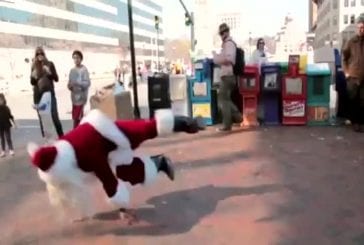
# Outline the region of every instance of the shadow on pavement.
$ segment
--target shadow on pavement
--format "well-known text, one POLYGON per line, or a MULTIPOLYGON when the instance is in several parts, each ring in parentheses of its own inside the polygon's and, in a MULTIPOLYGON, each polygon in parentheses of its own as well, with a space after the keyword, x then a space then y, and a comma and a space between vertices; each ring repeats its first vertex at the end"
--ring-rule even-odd
MULTIPOLYGON (((26 144, 31 141, 42 144, 43 142, 39 128, 32 126, 39 126, 38 120, 26 119, 16 120, 19 128, 12 130, 12 136, 16 155, 13 157, 8 156, 5 158, 0 159, 0 217, 18 205, 30 195, 38 191, 42 191, 45 189, 44 184, 39 178, 36 169, 31 166, 29 157, 26 151, 26 144)), ((69 129, 72 124, 71 120, 66 120, 61 122, 65 131, 69 129)))
POLYGON ((217 166, 221 166, 233 164, 234 162, 235 161, 247 159, 249 158, 249 154, 246 152, 242 151, 239 151, 235 152, 231 152, 230 154, 226 154, 212 157, 213 158, 207 158, 190 161, 186 162, 186 161, 181 162, 177 161, 175 163, 176 169, 182 170, 187 169, 194 169, 208 167, 217 166))
MULTIPOLYGON (((107 230, 102 230, 99 225, 93 226, 89 226, 86 232, 89 235, 96 236, 109 234, 120 235, 142 235, 157 236, 179 234, 185 233, 189 231, 205 217, 213 213, 219 202, 229 198, 237 196, 256 195, 261 195, 281 190, 283 186, 271 184, 273 185, 264 185, 249 187, 220 187, 209 185, 197 188, 178 191, 157 196, 147 200, 147 204, 153 205, 153 208, 141 208, 136 211, 137 216, 141 221, 145 221, 151 225, 138 226, 138 225, 107 230)), ((105 220, 116 220, 120 218, 117 212, 109 212, 96 215, 94 219, 105 220)))
POLYGON ((35 169, 31 165, 28 161, 28 156, 24 151, 18 154, 14 157, 10 158, 5 162, 1 162, 0 167, 0 217, 3 217, 20 204, 30 195, 36 192, 44 190, 44 184, 39 178, 35 169))
MULTIPOLYGON (((205 130, 197 134, 185 134, 184 136, 180 137, 175 137, 175 135, 172 135, 168 137, 162 138, 158 138, 158 140, 153 140, 147 141, 142 145, 148 147, 160 147, 172 145, 185 144, 186 142, 193 141, 200 141, 207 140, 215 138, 227 137, 245 132, 259 131, 261 129, 255 128, 236 128, 229 132, 217 132, 216 129, 217 127, 213 126, 209 127, 205 130)), ((179 133, 182 134, 184 133, 179 133)))
POLYGON ((271 129, 260 135, 257 143, 261 149, 260 156, 270 160, 270 164, 266 168, 270 171, 277 171, 281 177, 280 184, 286 187, 284 192, 280 193, 279 198, 270 202, 271 211, 267 214, 256 218, 255 223, 273 226, 277 224, 283 224, 285 228, 280 232, 278 241, 273 242, 278 245, 335 244, 364 244, 363 222, 364 182, 364 155, 363 150, 364 138, 362 134, 356 134, 343 127, 331 127, 295 128, 285 127, 278 130, 271 129))

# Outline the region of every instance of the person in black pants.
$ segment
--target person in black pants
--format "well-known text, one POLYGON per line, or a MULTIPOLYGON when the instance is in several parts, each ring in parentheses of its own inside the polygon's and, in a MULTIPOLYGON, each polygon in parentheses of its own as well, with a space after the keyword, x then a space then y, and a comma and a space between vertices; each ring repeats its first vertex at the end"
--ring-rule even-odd
MULTIPOLYGON (((62 125, 59 118, 57 107, 57 102, 55 93, 54 88, 54 83, 59 81, 58 75, 55 67, 53 63, 47 59, 43 48, 38 47, 35 52, 35 57, 32 65, 31 74, 31 84, 33 87, 33 98, 34 104, 38 104, 40 100, 40 93, 38 85, 38 82, 42 76, 46 76, 51 82, 51 90, 52 102, 51 109, 52 119, 56 130, 59 137, 63 136, 63 130, 62 125)), ((40 118, 39 113, 38 115, 39 121, 42 134, 44 137, 44 132, 42 122, 40 118)))
POLYGON ((11 133, 11 128, 13 124, 15 127, 15 123, 14 118, 11 112, 9 107, 7 105, 5 97, 3 93, 0 93, 0 130, 1 146, 1 150, 0 157, 5 157, 6 153, 5 152, 6 148, 5 144, 5 140, 8 146, 9 153, 12 157, 14 155, 13 142, 12 144, 11 133))

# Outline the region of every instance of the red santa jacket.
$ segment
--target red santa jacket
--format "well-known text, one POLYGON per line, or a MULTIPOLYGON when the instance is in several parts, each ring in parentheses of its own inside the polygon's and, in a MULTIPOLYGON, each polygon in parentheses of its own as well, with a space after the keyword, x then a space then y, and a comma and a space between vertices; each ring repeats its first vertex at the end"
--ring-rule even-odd
MULTIPOLYGON (((79 126, 62 137, 51 146, 39 147, 33 144, 29 145, 28 150, 32 158, 32 163, 38 167, 40 178, 46 182, 65 182, 77 185, 84 183, 90 174, 96 176, 102 183, 105 191, 111 202, 118 206, 125 206, 129 201, 129 194, 124 184, 115 176, 116 166, 131 163, 133 159, 134 154, 133 150, 139 146, 144 141, 155 137, 173 132, 174 122, 174 116, 170 110, 157 110, 155 119, 147 120, 135 120, 127 121, 121 120, 114 122, 98 110, 93 110, 84 118, 79 126)), ((145 177, 148 178, 148 172, 145 177)))

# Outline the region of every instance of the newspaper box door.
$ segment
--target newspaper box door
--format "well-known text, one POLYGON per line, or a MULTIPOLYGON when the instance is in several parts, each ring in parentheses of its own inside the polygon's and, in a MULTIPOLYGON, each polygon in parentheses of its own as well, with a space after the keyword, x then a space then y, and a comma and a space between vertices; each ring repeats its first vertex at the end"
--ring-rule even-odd
POLYGON ((304 117, 305 115, 305 101, 283 101, 283 116, 286 117, 304 117))

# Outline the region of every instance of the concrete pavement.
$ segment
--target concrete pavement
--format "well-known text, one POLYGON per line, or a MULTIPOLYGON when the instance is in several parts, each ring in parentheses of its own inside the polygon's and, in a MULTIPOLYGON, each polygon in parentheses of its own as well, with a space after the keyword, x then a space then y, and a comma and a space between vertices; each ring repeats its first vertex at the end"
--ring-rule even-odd
MULTIPOLYGON (((364 244, 364 190, 364 154, 362 149, 364 136, 352 132, 346 128, 324 127, 281 127, 252 130, 237 129, 231 134, 216 133, 212 128, 198 135, 178 135, 149 142, 140 149, 149 154, 165 153, 171 157, 177 169, 176 182, 171 182, 162 174, 152 186, 132 188, 132 203, 140 222, 131 226, 118 219, 118 215, 105 202, 105 196, 98 185, 94 185, 97 214, 93 220, 74 224, 59 220, 56 212, 49 205, 43 183, 38 178, 36 172, 30 165, 24 146, 29 141, 41 141, 35 113, 31 107, 32 96, 29 90, 8 94, 8 101, 18 121, 19 129, 13 130, 16 152, 16 157, 0 159, 0 244, 158 244, 258 244, 291 245, 364 244)), ((62 83, 57 88, 59 111, 65 130, 71 128, 69 94, 62 83)), ((141 85, 140 95, 147 90, 141 85)))
POLYGON ((162 174, 152 186, 132 188, 132 203, 140 220, 137 224, 130 226, 119 220, 117 214, 104 203, 105 196, 95 184, 96 205, 98 213, 92 221, 74 224, 58 221, 54 211, 49 205, 43 185, 36 175, 36 171, 29 166, 25 152, 20 149, 15 157, 0 161, 0 227, 1 231, 0 244, 174 244, 263 244, 286 245, 364 244, 364 218, 363 214, 364 202, 364 154, 362 148, 364 141, 363 135, 354 133, 345 128, 333 128, 279 127, 254 130, 237 130, 230 134, 217 133, 212 129, 197 135, 179 135, 148 142, 141 149, 147 153, 164 153, 169 155, 175 163, 177 171, 176 182, 170 182, 162 174))

